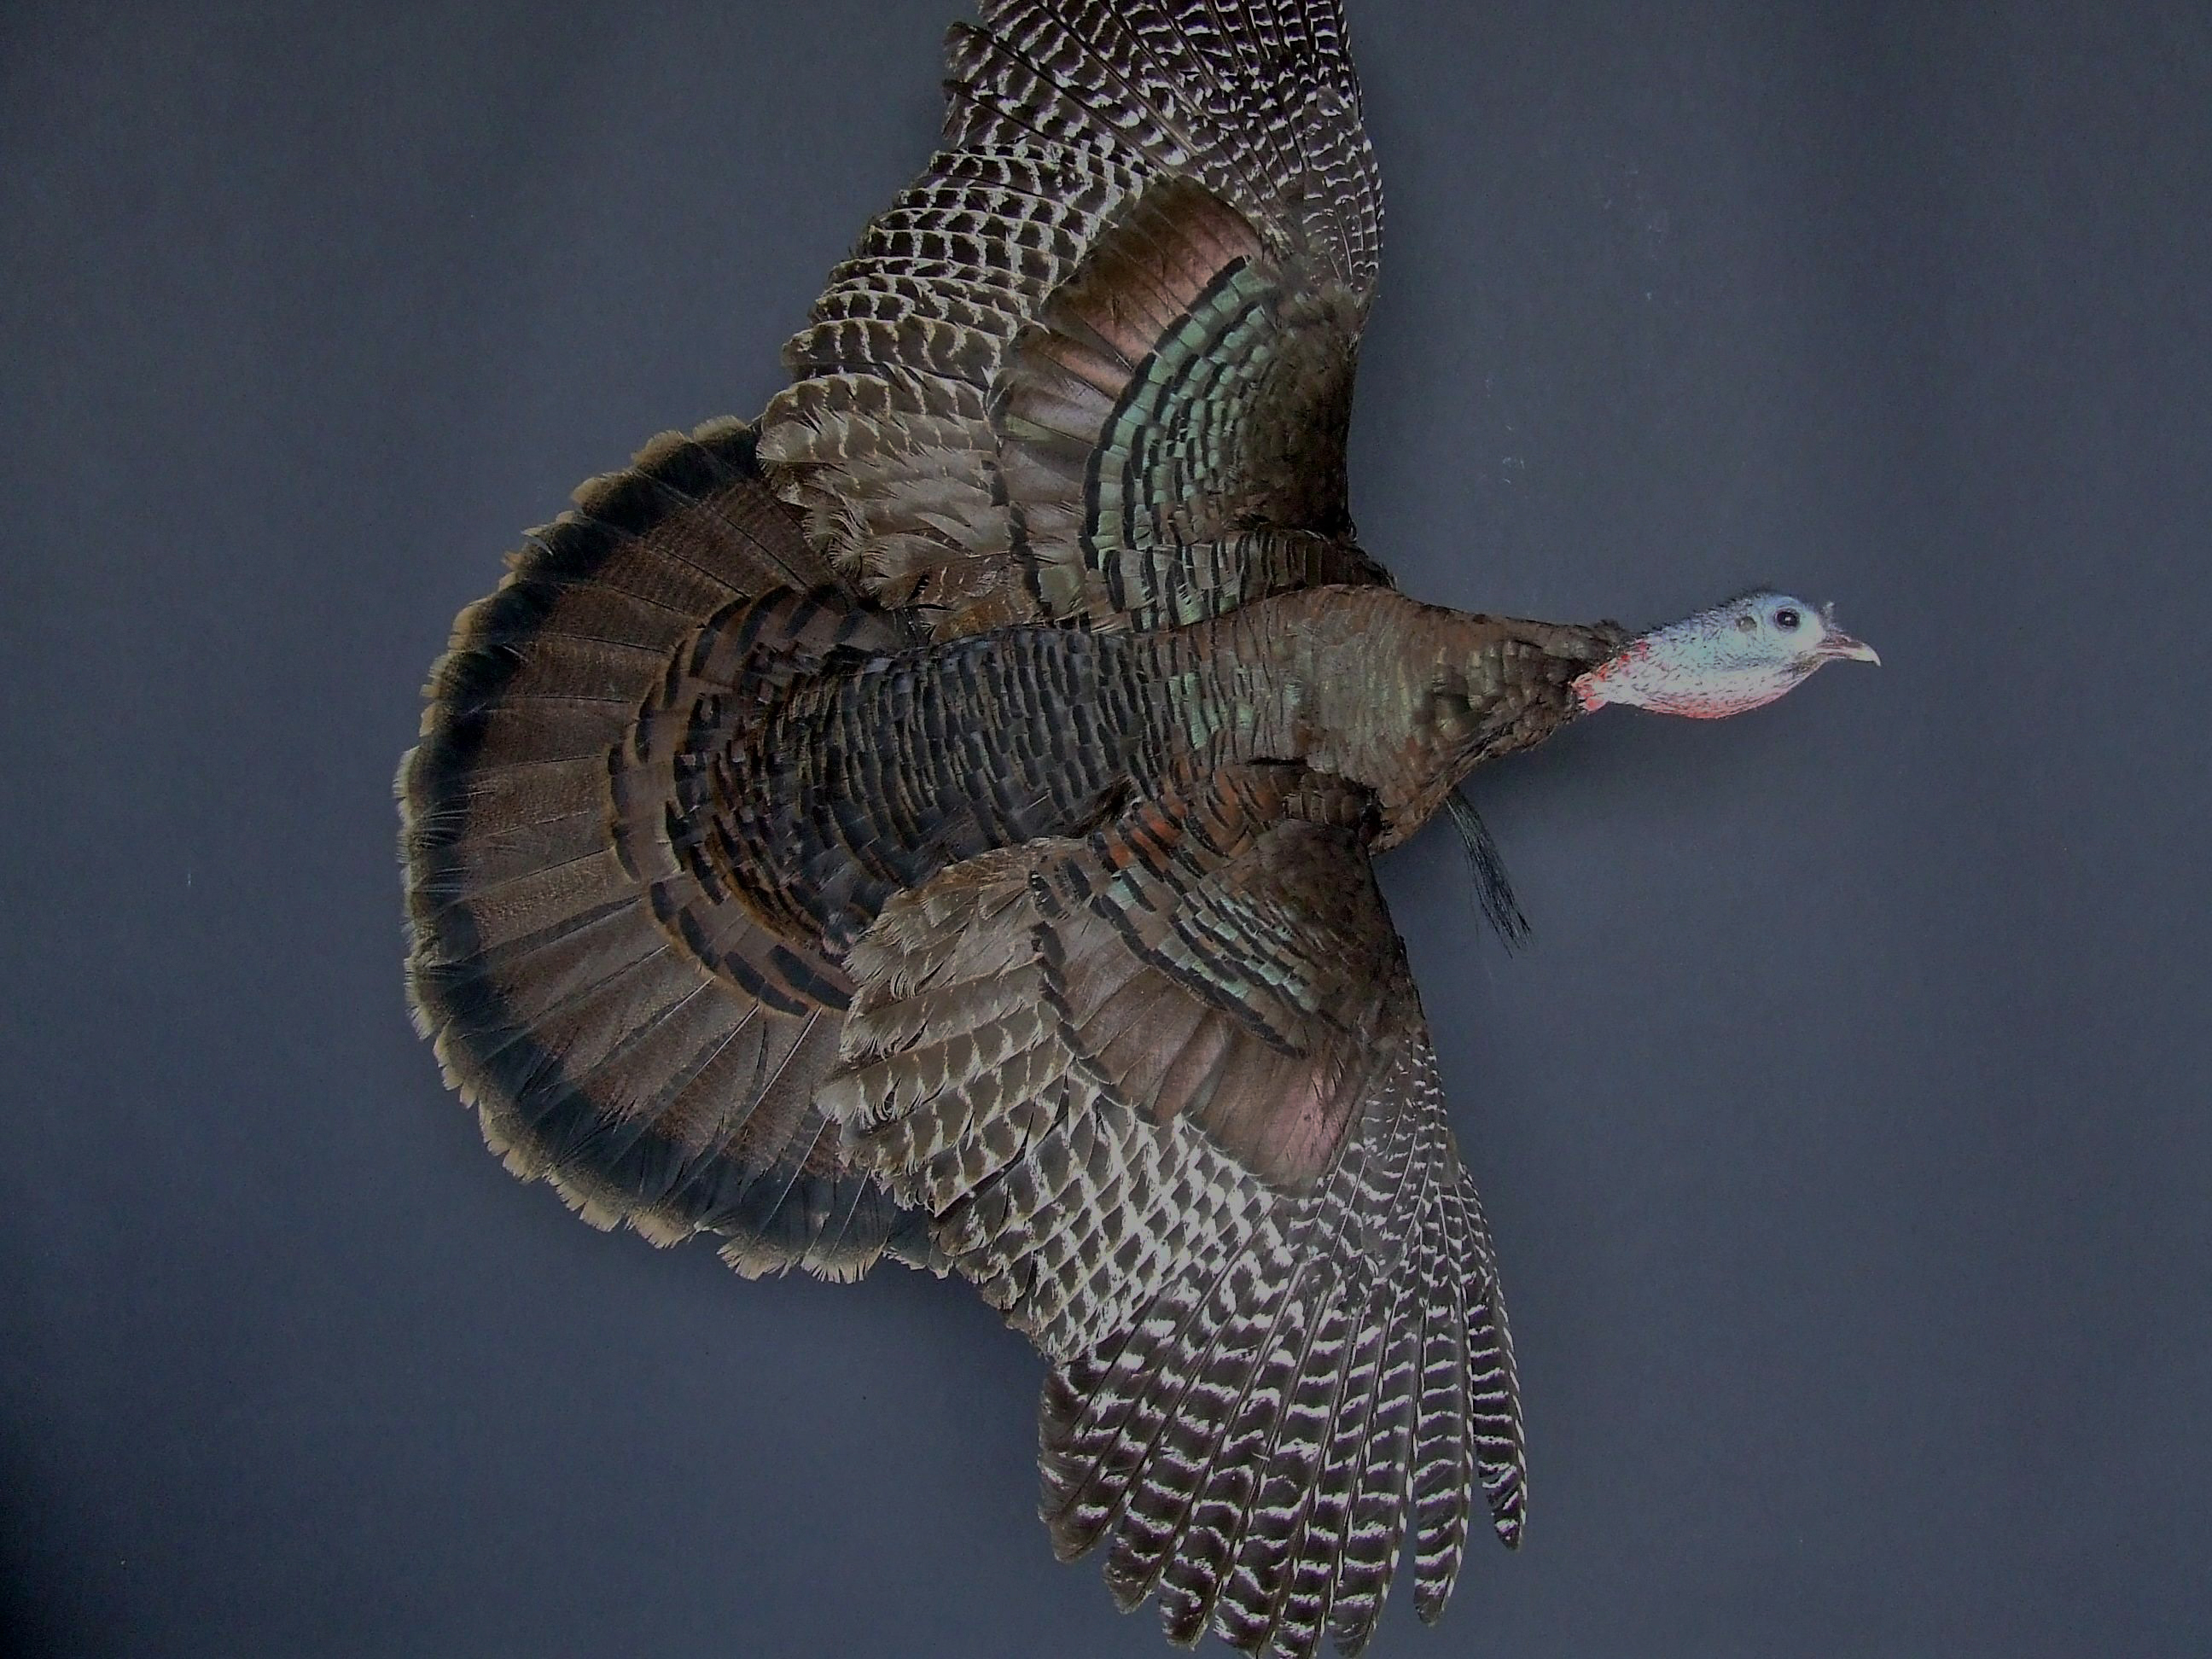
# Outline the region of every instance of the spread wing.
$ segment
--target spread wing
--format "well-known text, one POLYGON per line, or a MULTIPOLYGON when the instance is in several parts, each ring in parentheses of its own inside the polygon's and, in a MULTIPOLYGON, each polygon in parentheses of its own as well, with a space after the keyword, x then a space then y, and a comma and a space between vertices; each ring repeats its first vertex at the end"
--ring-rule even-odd
POLYGON ((1516 1388, 1488 1231, 1449 1133, 1419 1000, 1364 854, 1364 797, 1287 766, 1229 769, 1189 793, 1145 802, 1088 840, 1042 840, 971 860, 892 902, 848 959, 858 987, 835 1071, 817 1102, 846 1123, 856 1162, 931 1217, 935 1245, 1055 1362, 1042 1414, 1046 1517, 1064 1557, 1108 1546, 1107 1579, 1125 1606, 1157 1593, 1171 1636, 1191 1641, 1210 1626, 1238 1647, 1310 1654, 1327 1631, 1352 1650, 1365 1641, 1409 1529, 1423 1616, 1439 1614, 1456 1574, 1477 1485, 1508 1543, 1518 1540, 1525 1481, 1516 1388))
POLYGON ((930 607, 940 636, 1046 617, 1148 627, 1200 618, 1285 586, 1385 579, 1352 544, 1343 464, 1358 340, 1373 290, 1381 225, 1380 189, 1335 0, 986 0, 981 27, 957 25, 949 37, 949 107, 941 149, 921 178, 872 222, 785 354, 795 381, 767 410, 762 446, 817 547, 881 604, 930 607))

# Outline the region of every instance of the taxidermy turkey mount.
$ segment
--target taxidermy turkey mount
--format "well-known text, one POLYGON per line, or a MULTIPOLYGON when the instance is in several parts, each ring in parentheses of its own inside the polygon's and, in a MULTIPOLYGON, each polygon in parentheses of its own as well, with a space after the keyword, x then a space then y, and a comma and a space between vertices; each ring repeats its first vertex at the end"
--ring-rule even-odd
MULTIPOLYGON (((1042 1516, 1063 1558, 1099 1548, 1117 1601, 1157 1597, 1170 1636, 1298 1655, 1364 1644, 1407 1545, 1421 1616, 1442 1613, 1479 1499, 1509 1546, 1525 1514, 1522 1415, 1489 1229, 1454 1144, 1421 1005, 1370 863, 1449 805, 1480 865, 1496 864, 1458 783, 1609 702, 1706 718, 1756 708, 1834 659, 1875 659, 1816 605, 1758 591, 1651 632, 1458 613, 1407 599, 1353 537, 1343 465, 1358 343, 1376 281, 1382 199, 1335 0, 986 0, 979 25, 953 27, 943 146, 840 266, 785 356, 792 380, 759 419, 662 435, 524 543, 499 590, 461 613, 399 782, 414 1008, 446 1071, 512 1170, 552 1184, 587 1220, 668 1243, 705 1233, 739 1270, 856 1278, 884 1256, 967 1279, 1045 1355, 1042 1516)), ((1509 928, 1516 915, 1494 875, 1483 890, 1509 928)))

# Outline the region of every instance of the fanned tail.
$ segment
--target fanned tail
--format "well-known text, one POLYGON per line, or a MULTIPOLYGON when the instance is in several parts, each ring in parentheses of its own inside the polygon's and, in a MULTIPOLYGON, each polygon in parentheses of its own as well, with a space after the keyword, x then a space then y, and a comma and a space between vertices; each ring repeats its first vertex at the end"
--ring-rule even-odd
POLYGON ((548 1181, 595 1226, 626 1223, 659 1243, 708 1231, 739 1270, 761 1273, 797 1264, 833 1277, 857 1276, 885 1249, 925 1258, 920 1231, 873 1178, 848 1168, 811 1097, 835 1056, 845 988, 841 971, 733 904, 698 903, 665 842, 663 807, 687 758, 669 738, 671 707, 698 669, 720 670, 732 627, 820 631, 818 600, 756 617, 744 601, 782 590, 840 590, 761 479, 750 427, 731 420, 653 440, 626 470, 583 485, 570 512, 528 538, 498 591, 463 611, 428 686, 420 744, 404 761, 398 781, 411 946, 407 981, 418 1028, 433 1039, 448 1082, 478 1109, 486 1140, 520 1176, 548 1181))

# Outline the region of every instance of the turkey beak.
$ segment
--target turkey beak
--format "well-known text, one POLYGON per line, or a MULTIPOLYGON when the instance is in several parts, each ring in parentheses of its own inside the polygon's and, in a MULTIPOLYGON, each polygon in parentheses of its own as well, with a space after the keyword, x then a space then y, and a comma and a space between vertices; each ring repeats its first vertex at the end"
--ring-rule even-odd
POLYGON ((1839 630, 1832 630, 1822 642, 1820 649, 1823 658, 1859 661, 1880 665, 1881 660, 1877 652, 1870 646, 1839 630))

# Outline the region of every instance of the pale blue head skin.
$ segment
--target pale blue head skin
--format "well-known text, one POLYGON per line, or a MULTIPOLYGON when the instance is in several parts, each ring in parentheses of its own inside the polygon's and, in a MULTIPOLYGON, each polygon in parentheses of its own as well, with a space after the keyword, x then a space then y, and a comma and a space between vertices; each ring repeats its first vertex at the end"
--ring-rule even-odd
POLYGON ((1586 710, 1616 702, 1692 718, 1721 718, 1757 708, 1780 697, 1830 660, 1880 661, 1873 648, 1844 632, 1834 622, 1832 606, 1818 606, 1779 592, 1761 589, 1639 636, 1613 658, 1579 678, 1574 685, 1586 710))

